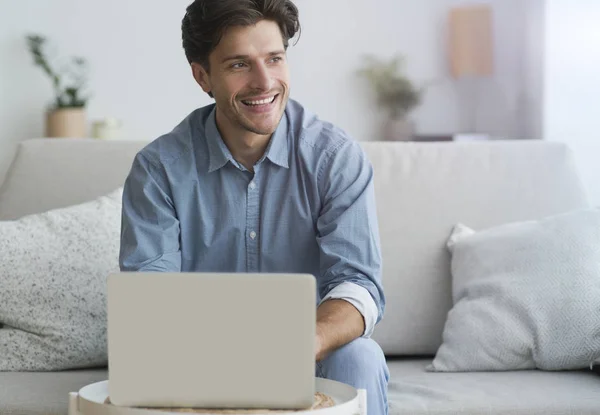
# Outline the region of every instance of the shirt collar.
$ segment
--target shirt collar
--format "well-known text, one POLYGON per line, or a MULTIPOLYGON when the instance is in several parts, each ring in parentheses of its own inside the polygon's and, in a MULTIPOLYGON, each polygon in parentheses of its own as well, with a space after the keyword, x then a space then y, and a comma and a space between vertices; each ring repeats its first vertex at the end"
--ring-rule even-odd
POLYGON ((205 126, 205 130, 209 153, 209 167, 208 172, 210 173, 221 168, 229 161, 236 166, 237 164, 221 137, 216 125, 216 105, 209 115, 205 126))
MULTIPOLYGON (((216 105, 209 115, 205 127, 206 137, 208 145, 209 157, 209 164, 208 173, 215 171, 226 165, 228 161, 237 166, 239 165, 225 144, 218 130, 216 123, 216 105)), ((265 152, 265 154, 257 164, 260 164, 266 157, 275 164, 285 168, 289 168, 288 159, 288 128, 287 113, 285 110, 278 126, 273 134, 265 152)))
POLYGON ((289 168, 288 159, 289 159, 288 142, 288 128, 287 111, 284 111, 279 124, 272 136, 268 146, 265 152, 266 157, 275 164, 285 168, 289 168))

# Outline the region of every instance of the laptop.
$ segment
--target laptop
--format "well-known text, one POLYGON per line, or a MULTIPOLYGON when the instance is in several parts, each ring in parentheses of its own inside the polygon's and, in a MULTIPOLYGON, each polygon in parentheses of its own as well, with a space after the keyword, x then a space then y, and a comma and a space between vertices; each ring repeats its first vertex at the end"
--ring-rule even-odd
POLYGON ((109 378, 108 382, 109 398, 112 404, 119 406, 158 408, 289 409, 310 408, 314 401, 315 382, 316 284, 314 276, 305 274, 183 273, 120 272, 108 276, 107 306, 109 378))

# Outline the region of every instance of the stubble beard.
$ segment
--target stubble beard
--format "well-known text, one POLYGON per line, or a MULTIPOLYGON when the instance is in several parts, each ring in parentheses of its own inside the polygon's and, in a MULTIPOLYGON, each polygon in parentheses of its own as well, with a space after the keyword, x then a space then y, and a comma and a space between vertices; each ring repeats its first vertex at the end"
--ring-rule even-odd
MULTIPOLYGON (((242 115, 244 114, 240 111, 235 111, 233 108, 230 113, 235 123, 239 127, 244 130, 255 134, 264 136, 273 134, 277 128, 282 117, 284 112, 285 106, 284 104, 287 102, 287 96, 284 103, 284 98, 282 98, 283 92, 281 92, 278 98, 280 101, 279 106, 277 109, 278 113, 274 125, 268 127, 268 129, 260 129, 247 118, 242 115)), ((242 102, 238 105, 244 105, 242 102)), ((270 117, 270 113, 268 116, 270 117)))

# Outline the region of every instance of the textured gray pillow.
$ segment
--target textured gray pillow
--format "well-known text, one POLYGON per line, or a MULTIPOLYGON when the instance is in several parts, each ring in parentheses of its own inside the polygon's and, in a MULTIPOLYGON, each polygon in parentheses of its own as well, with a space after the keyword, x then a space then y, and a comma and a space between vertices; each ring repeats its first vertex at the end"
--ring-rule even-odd
POLYGON ((453 297, 454 305, 448 316, 443 334, 443 342, 428 370, 434 371, 494 371, 528 369, 559 370, 571 370, 589 367, 591 362, 600 356, 600 209, 584 209, 553 216, 540 220, 509 224, 478 232, 473 231, 463 225, 457 225, 448 243, 452 256, 453 297))
POLYGON ((106 278, 111 273, 119 270, 118 259, 122 188, 108 195, 83 204, 27 216, 17 220, 0 222, 0 323, 5 324, 0 330, 0 371, 49 371, 106 365, 107 360, 106 317, 106 278))

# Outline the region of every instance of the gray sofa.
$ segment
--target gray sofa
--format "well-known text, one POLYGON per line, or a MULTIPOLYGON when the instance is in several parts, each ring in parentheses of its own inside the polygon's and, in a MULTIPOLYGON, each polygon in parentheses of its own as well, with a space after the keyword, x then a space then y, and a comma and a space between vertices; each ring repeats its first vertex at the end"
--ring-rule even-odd
MULTIPOLYGON (((590 371, 559 372, 527 371, 474 373, 432 373, 425 370, 442 341, 442 334, 447 313, 452 308, 450 260, 445 244, 454 223, 463 221, 478 229, 513 221, 538 218, 588 205, 569 150, 562 144, 539 141, 499 141, 480 143, 409 143, 363 142, 375 169, 376 190, 384 263, 383 279, 388 301, 386 316, 373 334, 387 355, 391 374, 389 388, 390 414, 557 414, 600 414, 600 377, 590 371)), ((129 169, 133 156, 146 143, 133 141, 106 141, 70 139, 35 139, 22 142, 0 191, 0 220, 10 220, 29 214, 87 201, 110 192, 121 185, 129 169)), ((0 373, 0 415, 63 415, 67 413, 68 393, 108 377, 105 368, 51 373, 0 373)))

